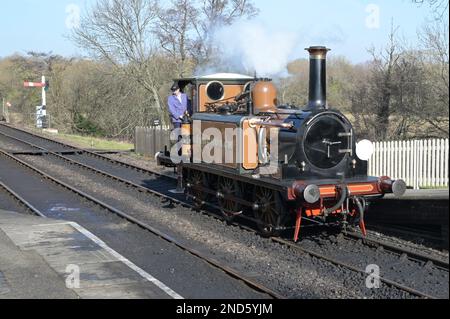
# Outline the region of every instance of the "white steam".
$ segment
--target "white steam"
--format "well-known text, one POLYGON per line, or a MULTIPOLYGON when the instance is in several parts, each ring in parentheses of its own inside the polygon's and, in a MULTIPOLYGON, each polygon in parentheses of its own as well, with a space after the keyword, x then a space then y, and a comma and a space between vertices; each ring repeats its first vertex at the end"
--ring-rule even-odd
POLYGON ((210 71, 225 71, 245 73, 251 75, 255 72, 261 77, 276 77, 287 73, 287 66, 293 56, 294 51, 298 46, 297 37, 292 33, 269 30, 262 25, 257 23, 245 22, 240 22, 230 26, 228 26, 217 29, 212 38, 212 42, 216 55, 214 66, 205 66, 197 71, 196 73, 210 71))

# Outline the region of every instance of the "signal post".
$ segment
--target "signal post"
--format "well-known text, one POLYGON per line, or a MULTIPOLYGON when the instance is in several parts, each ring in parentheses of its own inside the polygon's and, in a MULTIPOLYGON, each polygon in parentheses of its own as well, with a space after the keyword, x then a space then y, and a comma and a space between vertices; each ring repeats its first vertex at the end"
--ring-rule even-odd
POLYGON ((41 106, 37 106, 36 109, 36 126, 39 128, 46 128, 47 124, 46 122, 47 118, 46 107, 46 92, 48 91, 49 85, 49 81, 46 81, 46 80, 45 76, 42 76, 41 82, 35 82, 25 81, 24 83, 24 87, 27 88, 32 88, 36 87, 42 89, 42 102, 41 106))

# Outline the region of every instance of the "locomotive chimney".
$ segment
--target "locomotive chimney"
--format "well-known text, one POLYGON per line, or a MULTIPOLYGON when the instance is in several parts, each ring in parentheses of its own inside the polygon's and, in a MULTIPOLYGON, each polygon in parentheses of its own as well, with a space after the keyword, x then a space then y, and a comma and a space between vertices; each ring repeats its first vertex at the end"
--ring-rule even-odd
POLYGON ((324 108, 327 108, 326 85, 326 58, 327 54, 330 49, 322 46, 313 46, 306 49, 310 54, 310 67, 309 90, 309 100, 307 108, 308 110, 312 110, 324 108))

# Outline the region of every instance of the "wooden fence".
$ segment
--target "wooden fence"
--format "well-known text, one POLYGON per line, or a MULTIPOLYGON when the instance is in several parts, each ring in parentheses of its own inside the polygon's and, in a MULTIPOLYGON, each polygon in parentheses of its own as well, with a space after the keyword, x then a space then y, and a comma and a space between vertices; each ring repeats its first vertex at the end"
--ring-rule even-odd
POLYGON ((415 189, 431 187, 436 188, 449 186, 449 139, 433 139, 431 140, 421 140, 399 141, 379 142, 375 143, 375 151, 372 157, 369 161, 369 175, 378 176, 389 176, 395 179, 403 179, 411 187, 415 189))
POLYGON ((170 133, 171 131, 169 127, 160 127, 136 127, 135 132, 135 152, 142 155, 149 156, 153 157, 158 151, 163 151, 166 145, 170 151, 170 133))

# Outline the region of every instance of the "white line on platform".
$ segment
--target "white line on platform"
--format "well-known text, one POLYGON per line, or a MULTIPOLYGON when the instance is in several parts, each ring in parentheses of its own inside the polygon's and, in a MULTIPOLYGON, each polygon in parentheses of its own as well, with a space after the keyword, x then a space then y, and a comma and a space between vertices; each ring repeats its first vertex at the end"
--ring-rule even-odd
MULTIPOLYGON (((151 282, 171 297, 175 299, 185 299, 177 293, 160 281, 142 269, 120 254, 111 248, 104 242, 96 236, 80 225, 76 223, 72 222, 64 222, 66 223, 46 224, 49 225, 69 225, 71 226, 87 237, 127 266, 148 281, 151 282)), ((37 225, 40 226, 46 226, 44 225, 37 225)))

